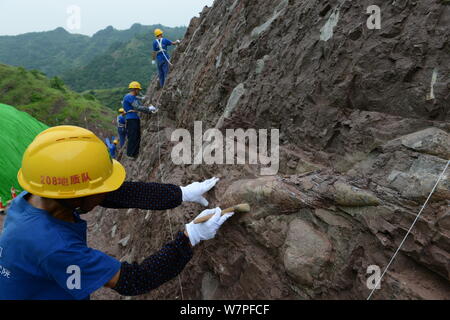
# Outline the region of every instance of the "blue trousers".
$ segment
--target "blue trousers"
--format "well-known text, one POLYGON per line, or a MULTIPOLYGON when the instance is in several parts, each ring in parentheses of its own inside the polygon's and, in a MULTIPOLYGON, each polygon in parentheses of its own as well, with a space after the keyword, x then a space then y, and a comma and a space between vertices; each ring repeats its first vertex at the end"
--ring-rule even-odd
POLYGON ((161 88, 164 87, 165 82, 167 78, 169 71, 169 64, 165 59, 162 61, 158 60, 158 68, 160 84, 161 88))
POLYGON ((141 133, 140 120, 138 119, 129 119, 125 122, 127 122, 127 137, 128 141, 127 150, 127 155, 130 157, 134 157, 134 158, 138 157, 139 153, 141 137, 141 133))
POLYGON ((120 143, 120 147, 124 147, 122 146, 124 145, 126 140, 127 132, 126 128, 122 128, 120 127, 118 128, 118 132, 120 143))

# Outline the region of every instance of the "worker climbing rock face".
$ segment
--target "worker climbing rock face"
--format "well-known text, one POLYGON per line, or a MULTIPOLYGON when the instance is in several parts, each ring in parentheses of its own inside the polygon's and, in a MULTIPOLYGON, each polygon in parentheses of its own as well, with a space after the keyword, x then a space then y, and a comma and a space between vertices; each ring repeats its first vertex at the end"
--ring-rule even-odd
POLYGON ((165 82, 167 78, 169 71, 169 66, 171 65, 170 58, 168 51, 168 46, 181 44, 180 40, 173 42, 163 37, 163 31, 160 29, 156 29, 154 33, 156 38, 153 43, 153 64, 157 64, 160 83, 160 88, 164 87, 165 82))
POLYGON ((181 205, 183 201, 196 202, 204 205, 208 203, 203 195, 216 185, 218 178, 210 179, 202 183, 194 183, 185 187, 166 184, 135 182, 125 182, 126 174, 124 167, 118 162, 110 158, 105 144, 90 131, 78 127, 62 126, 48 129, 36 137, 24 154, 18 180, 24 191, 11 203, 0 239, 2 272, 0 276, 0 298, 9 300, 36 299, 44 300, 89 299, 91 293, 104 286, 110 288, 123 295, 130 296, 144 294, 177 276, 193 256, 193 247, 201 241, 214 238, 219 228, 233 213, 221 216, 221 209, 204 210, 199 216, 215 215, 205 223, 188 223, 184 230, 179 232, 175 240, 167 243, 163 248, 139 264, 123 262, 87 246, 87 223, 80 217, 98 206, 109 208, 135 208, 147 210, 167 210, 181 205))
POLYGON ((140 148, 141 134, 140 118, 137 112, 150 113, 154 113, 158 111, 156 107, 152 106, 143 106, 142 103, 143 98, 139 96, 140 92, 142 89, 140 82, 132 81, 129 86, 130 93, 125 96, 123 100, 123 108, 126 114, 125 116, 126 122, 127 136, 128 142, 127 151, 127 155, 129 159, 134 160, 138 157, 140 148))
POLYGON ((120 142, 120 147, 121 149, 124 145, 126 140, 127 131, 126 133, 126 113, 124 109, 122 108, 121 108, 118 110, 119 114, 116 120, 116 124, 118 129, 118 134, 120 142))

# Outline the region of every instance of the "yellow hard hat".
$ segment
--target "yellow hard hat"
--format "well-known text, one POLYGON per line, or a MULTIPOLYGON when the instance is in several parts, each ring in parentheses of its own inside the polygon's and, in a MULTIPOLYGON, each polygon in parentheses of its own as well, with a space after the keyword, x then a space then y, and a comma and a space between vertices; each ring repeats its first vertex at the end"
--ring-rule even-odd
POLYGON ((155 37, 157 37, 163 34, 163 31, 161 29, 157 29, 154 31, 155 37))
POLYGON ((117 145, 119 142, 117 139, 112 142, 117 145))
POLYGON ((125 113, 125 112, 124 108, 121 108, 117 111, 120 113, 125 113))
POLYGON ((118 162, 112 159, 105 144, 91 131, 76 126, 58 126, 46 130, 37 136, 24 153, 22 161, 22 166, 18 173, 18 180, 23 189, 35 195, 52 199, 63 199, 78 198, 98 194, 111 192, 119 189, 125 180, 126 174, 124 167, 118 162))
POLYGON ((129 85, 129 89, 137 89, 142 90, 141 84, 139 82, 135 81, 131 82, 129 85))

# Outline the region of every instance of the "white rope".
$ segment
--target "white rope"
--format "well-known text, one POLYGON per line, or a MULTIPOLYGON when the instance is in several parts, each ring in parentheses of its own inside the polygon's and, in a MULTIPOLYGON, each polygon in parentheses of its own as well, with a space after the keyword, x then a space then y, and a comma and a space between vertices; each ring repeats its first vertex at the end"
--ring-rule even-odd
POLYGON ((391 259, 381 276, 378 280, 367 299, 368 300, 370 300, 373 294, 379 285, 382 279, 386 273, 392 263, 396 257, 407 238, 414 226, 418 220, 422 212, 426 206, 431 197, 438 185, 448 167, 450 163, 449 159, 444 169, 433 188, 426 201, 422 207, 408 231, 394 254, 391 259))
MULTIPOLYGON (((157 112, 157 120, 158 140, 158 151, 159 165, 161 177, 161 182, 164 183, 164 176, 163 172, 161 168, 161 156, 160 131, 159 112, 157 112)), ((166 212, 169 223, 170 233, 172 241, 174 240, 174 236, 171 219, 169 210, 166 211, 166 212)), ((179 274, 178 277, 181 295, 182 300, 184 300, 183 288, 182 285, 181 278, 181 274, 179 274)))

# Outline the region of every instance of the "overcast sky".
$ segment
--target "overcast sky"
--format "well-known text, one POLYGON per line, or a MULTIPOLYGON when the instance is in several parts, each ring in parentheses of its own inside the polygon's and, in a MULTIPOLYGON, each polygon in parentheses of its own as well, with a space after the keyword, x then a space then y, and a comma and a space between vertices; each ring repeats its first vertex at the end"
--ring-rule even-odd
POLYGON ((214 0, 134 0, 130 1, 118 0, 0 0, 0 35, 15 35, 30 32, 53 30, 58 27, 63 27, 70 32, 90 35, 110 25, 119 30, 127 29, 134 23, 140 23, 145 25, 160 24, 172 27, 179 26, 187 26, 192 18, 200 13, 205 5, 212 6, 214 0))

